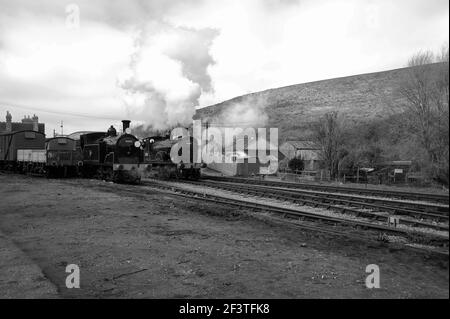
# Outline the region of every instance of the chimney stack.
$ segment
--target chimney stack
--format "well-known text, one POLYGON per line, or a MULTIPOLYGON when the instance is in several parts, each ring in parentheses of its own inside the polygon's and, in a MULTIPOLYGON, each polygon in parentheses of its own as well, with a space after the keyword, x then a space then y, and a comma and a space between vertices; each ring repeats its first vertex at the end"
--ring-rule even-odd
POLYGON ((6 132, 11 132, 12 130, 12 118, 11 113, 8 112, 10 111, 6 111, 6 132))
POLYGON ((123 133, 126 133, 126 131, 130 126, 130 122, 132 121, 128 120, 122 120, 123 126, 123 133))
POLYGON ((9 111, 7 111, 6 120, 6 130, 7 132, 11 132, 12 130, 12 117, 9 111))
POLYGON ((32 120, 33 122, 33 131, 39 131, 38 118, 34 113, 32 120))

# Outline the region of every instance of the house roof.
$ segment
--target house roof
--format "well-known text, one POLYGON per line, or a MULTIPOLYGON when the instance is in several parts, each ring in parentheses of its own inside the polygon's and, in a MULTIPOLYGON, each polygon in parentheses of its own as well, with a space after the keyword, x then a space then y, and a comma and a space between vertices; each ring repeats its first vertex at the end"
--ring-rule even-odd
POLYGON ((67 136, 67 137, 75 140, 79 140, 81 135, 87 134, 95 132, 96 131, 76 131, 78 132, 74 132, 68 135, 67 136))
POLYGON ((31 132, 42 135, 46 136, 45 135, 45 134, 41 132, 30 130, 17 130, 19 131, 4 132, 0 132, 0 136, 17 135, 15 134, 26 132, 31 132))
MULTIPOLYGON (((258 140, 249 140, 247 146, 246 150, 257 150, 258 148, 258 140)), ((278 147, 268 141, 268 140, 261 137, 259 137, 259 139, 260 141, 264 139, 265 141, 265 145, 267 150, 278 150, 278 147)), ((243 140, 245 139, 241 138, 237 138, 236 140, 236 144, 239 141, 243 143, 243 145, 245 145, 243 140)), ((226 144, 225 146, 227 146, 226 144)))
POLYGON ((321 149, 317 144, 312 141, 286 141, 286 143, 291 144, 295 149, 300 150, 302 149, 307 150, 319 150, 321 149))
MULTIPOLYGON (((33 130, 33 125, 32 121, 31 123, 12 122, 11 125, 11 131, 16 131, 33 130)), ((45 133, 45 124, 43 123, 39 123, 38 126, 38 131, 42 133, 45 133)), ((0 132, 5 132, 6 130, 6 122, 0 122, 0 132)))

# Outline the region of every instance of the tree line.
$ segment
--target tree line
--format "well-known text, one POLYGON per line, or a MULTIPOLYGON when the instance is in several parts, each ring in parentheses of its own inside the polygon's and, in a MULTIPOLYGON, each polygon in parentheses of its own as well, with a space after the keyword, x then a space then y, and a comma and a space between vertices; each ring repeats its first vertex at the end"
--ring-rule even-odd
POLYGON ((363 166, 369 167, 383 160, 408 160, 413 159, 416 164, 415 169, 420 172, 428 179, 447 186, 449 182, 449 49, 447 44, 438 54, 428 51, 422 51, 412 56, 408 62, 409 69, 406 78, 401 82, 399 91, 405 102, 400 111, 384 119, 375 120, 370 123, 355 124, 349 125, 343 116, 336 112, 326 113, 312 128, 312 139, 321 147, 321 155, 324 168, 328 170, 332 179, 338 178, 341 171, 363 166))

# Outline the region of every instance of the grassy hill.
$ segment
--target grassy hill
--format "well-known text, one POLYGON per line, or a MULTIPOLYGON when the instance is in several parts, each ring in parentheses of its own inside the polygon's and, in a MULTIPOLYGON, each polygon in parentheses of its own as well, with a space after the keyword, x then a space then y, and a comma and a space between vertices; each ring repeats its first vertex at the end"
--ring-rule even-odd
MULTIPOLYGON (((399 92, 400 85, 408 75, 410 68, 403 68, 388 71, 344 77, 307 83, 272 89, 237 97, 224 102, 197 110, 195 117, 214 123, 228 121, 223 119, 223 115, 231 111, 237 113, 244 112, 249 107, 255 107, 267 115, 266 127, 279 127, 280 140, 308 138, 309 132, 309 124, 315 121, 326 112, 337 111, 344 116, 349 125, 353 123, 359 123, 386 118, 402 111, 402 105, 405 101, 399 92)), ((235 114, 238 119, 239 114, 235 114)))

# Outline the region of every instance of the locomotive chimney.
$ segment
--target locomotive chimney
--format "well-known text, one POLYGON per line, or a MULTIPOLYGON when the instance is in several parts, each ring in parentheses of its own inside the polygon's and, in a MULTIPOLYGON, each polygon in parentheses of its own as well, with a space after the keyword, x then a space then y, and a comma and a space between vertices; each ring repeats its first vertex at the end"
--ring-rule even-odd
POLYGON ((7 111, 6 120, 6 130, 7 132, 11 132, 12 130, 12 117, 9 111, 7 111))
POLYGON ((122 120, 123 126, 123 132, 124 134, 129 127, 130 127, 130 122, 132 121, 128 120, 122 120))

